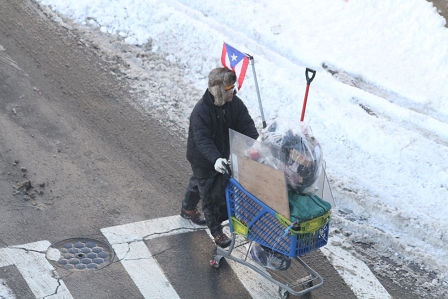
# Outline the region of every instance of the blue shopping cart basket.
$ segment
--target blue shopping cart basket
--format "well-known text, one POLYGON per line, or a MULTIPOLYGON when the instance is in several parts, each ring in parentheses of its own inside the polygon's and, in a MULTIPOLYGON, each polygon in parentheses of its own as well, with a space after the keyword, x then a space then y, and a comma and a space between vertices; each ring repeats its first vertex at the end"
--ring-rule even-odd
POLYGON ((311 220, 296 224, 276 212, 243 188, 234 178, 230 178, 226 190, 226 198, 230 229, 232 233, 238 234, 280 253, 292 257, 300 256, 317 249, 327 244, 329 231, 329 223, 331 216, 331 211, 320 217, 311 220))

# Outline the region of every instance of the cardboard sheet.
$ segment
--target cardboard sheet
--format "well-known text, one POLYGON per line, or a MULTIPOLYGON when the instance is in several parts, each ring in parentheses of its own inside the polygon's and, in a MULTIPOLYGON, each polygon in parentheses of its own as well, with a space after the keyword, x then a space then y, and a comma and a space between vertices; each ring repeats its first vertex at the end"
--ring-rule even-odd
POLYGON ((238 166, 238 179, 240 184, 248 191, 264 203, 280 214, 290 219, 290 214, 288 198, 284 173, 282 170, 276 170, 269 166, 257 162, 244 157, 239 156, 237 160, 238 166))

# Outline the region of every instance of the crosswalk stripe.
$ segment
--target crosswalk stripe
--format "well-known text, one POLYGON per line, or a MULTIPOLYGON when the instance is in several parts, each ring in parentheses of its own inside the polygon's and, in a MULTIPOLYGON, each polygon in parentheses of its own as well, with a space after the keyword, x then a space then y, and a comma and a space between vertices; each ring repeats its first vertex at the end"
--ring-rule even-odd
POLYGON ((166 277, 157 261, 153 258, 151 252, 143 241, 155 238, 197 230, 199 227, 194 225, 178 216, 167 217, 100 229, 113 248, 117 256, 145 298, 180 298, 166 277))
POLYGON ((63 281, 57 277, 56 271, 46 258, 46 252, 51 244, 47 241, 39 241, 37 242, 16 246, 12 246, 0 249, 0 267, 10 266, 12 265, 16 266, 18 270, 25 280, 36 298, 61 299, 73 299, 73 298, 63 281))
MULTIPOLYGON (((158 298, 154 295, 156 290, 157 294, 170 294, 169 298, 180 298, 163 273, 158 263, 153 259, 150 251, 143 241, 175 234, 185 233, 204 228, 195 225, 179 216, 171 216, 105 228, 101 230, 113 247, 128 273, 136 283, 145 298, 158 298), (146 260, 148 264, 142 265, 142 258, 146 260), (149 289, 148 281, 152 281, 149 289)), ((355 257, 350 253, 338 246, 334 246, 330 243, 326 246, 320 248, 358 298, 391 298, 391 297, 374 275, 363 262, 355 257)), ((249 275, 250 269, 243 265, 232 261, 228 262, 237 276, 253 298, 266 299, 278 297, 278 286, 255 273, 249 275)))
MULTIPOLYGON (((179 216, 171 216, 100 229, 113 248, 118 258, 145 298, 180 298, 166 277, 157 261, 152 255, 144 241, 176 234, 186 233, 198 230, 204 230, 204 227, 195 225, 179 216)), ((73 299, 64 282, 58 276, 57 272, 47 259, 51 245, 47 240, 0 249, 0 267, 16 266, 36 298, 61 299, 73 299)), ((330 242, 325 246, 321 250, 358 298, 392 298, 389 294, 365 264, 348 251, 337 244, 342 244, 343 241, 334 236, 330 242)), ((266 299, 278 296, 278 287, 256 273, 250 274, 251 270, 244 266, 230 260, 229 264, 237 276, 253 298, 266 299)), ((207 229, 207 233, 211 236, 207 229)))
POLYGON ((323 253, 338 272, 357 297, 361 299, 364 298, 374 298, 391 299, 392 297, 378 280, 365 263, 357 258, 347 250, 332 244, 341 244, 345 241, 336 236, 333 236, 328 244, 320 249, 323 253))
MULTIPOLYGON (((151 254, 143 240, 147 240, 170 235, 191 232, 197 230, 204 230, 204 227, 195 225, 179 216, 169 216, 171 217, 158 218, 145 221, 105 228, 101 230, 112 246, 128 273, 136 283, 144 298, 158 298, 154 293, 163 294, 167 298, 179 298, 178 294, 174 290, 161 269, 159 264, 151 258, 151 254), (142 258, 147 258, 152 264, 142 265, 142 258)), ((278 286, 255 273, 251 273, 252 270, 236 262, 229 261, 229 264, 241 282, 253 298, 264 299, 276 298, 278 295, 278 286)), ((207 231, 211 238, 209 231, 207 231)))

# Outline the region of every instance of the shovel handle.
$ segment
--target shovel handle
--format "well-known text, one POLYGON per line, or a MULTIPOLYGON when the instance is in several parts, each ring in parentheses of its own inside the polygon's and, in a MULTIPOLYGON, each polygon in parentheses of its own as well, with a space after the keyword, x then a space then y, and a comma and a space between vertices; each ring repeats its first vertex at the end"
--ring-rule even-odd
POLYGON ((316 71, 309 68, 306 68, 305 75, 306 75, 306 79, 308 86, 312 82, 316 74, 316 71), (309 78, 309 73, 312 73, 312 76, 310 77, 309 78))
POLYGON ((308 69, 307 67, 305 72, 307 84, 306 89, 305 96, 303 104, 301 116, 300 121, 303 121, 304 119, 306 107, 308 95, 310 85, 314 78, 316 74, 316 71, 309 68, 308 69), (309 73, 313 74, 312 75, 310 78, 309 73))

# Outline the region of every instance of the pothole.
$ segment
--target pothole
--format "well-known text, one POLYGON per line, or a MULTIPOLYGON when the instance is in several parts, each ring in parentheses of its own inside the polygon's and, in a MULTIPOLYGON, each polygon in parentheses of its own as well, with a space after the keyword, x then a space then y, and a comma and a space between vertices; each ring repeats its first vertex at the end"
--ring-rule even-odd
POLYGON ((105 242, 99 240, 87 238, 71 238, 52 244, 47 252, 47 259, 53 264, 59 267, 61 267, 67 270, 93 270, 103 268, 112 262, 114 255, 114 253, 110 245, 105 242))

